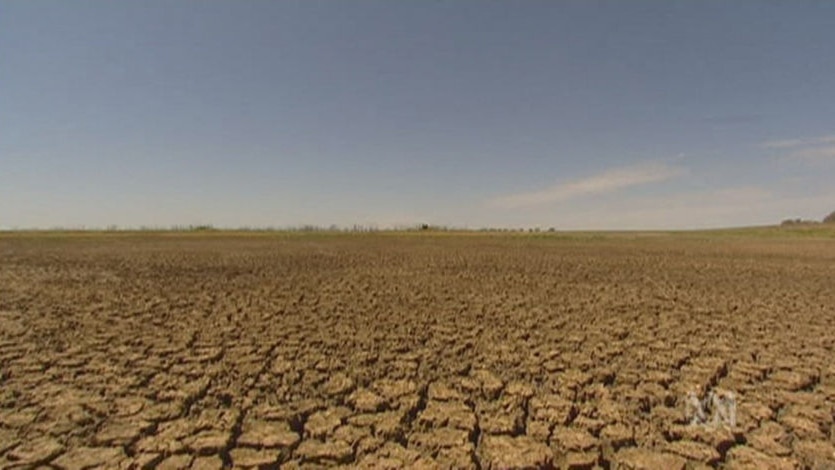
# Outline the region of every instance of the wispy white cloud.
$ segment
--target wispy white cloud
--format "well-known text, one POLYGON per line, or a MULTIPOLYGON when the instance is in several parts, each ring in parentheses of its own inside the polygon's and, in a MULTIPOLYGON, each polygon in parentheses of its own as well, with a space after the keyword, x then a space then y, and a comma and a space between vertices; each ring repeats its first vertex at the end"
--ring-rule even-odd
POLYGON ((763 208, 773 206, 777 200, 772 192, 756 186, 741 186, 702 191, 688 191, 672 194, 664 198, 650 197, 625 197, 607 205, 590 207, 580 215, 566 221, 567 225, 582 228, 602 229, 621 228, 630 229, 695 228, 727 227, 765 223, 777 223, 784 217, 779 214, 773 217, 763 215, 763 208))
POLYGON ((835 135, 828 135, 812 138, 806 138, 788 139, 769 141, 764 142, 760 145, 764 148, 773 149, 787 149, 822 145, 835 143, 835 135))
POLYGON ((817 137, 779 140, 762 142, 761 147, 779 152, 781 157, 790 160, 795 160, 804 161, 808 163, 831 161, 835 161, 835 135, 826 135, 817 137))
POLYGON ((570 200, 584 196, 616 192, 631 187, 668 180, 685 173, 683 168, 660 163, 646 163, 630 167, 611 169, 596 175, 565 182, 544 189, 501 196, 489 201, 489 205, 497 208, 512 209, 529 207, 570 200))
POLYGON ((454 218, 439 221, 451 225, 460 225, 463 220, 471 227, 554 227, 560 230, 632 230, 713 228, 779 224, 783 219, 792 218, 819 220, 832 211, 835 203, 835 190, 825 185, 811 185, 804 189, 793 189, 774 184, 764 185, 739 184, 739 185, 673 191, 662 196, 625 191, 603 201, 592 198, 573 200, 561 210, 541 206, 522 211, 507 211, 500 214, 488 207, 476 208, 456 214, 454 218))
POLYGON ((799 218, 819 220, 830 211, 835 197, 835 192, 825 190, 806 195, 788 193, 756 186, 738 186, 706 191, 682 192, 663 199, 646 197, 626 198, 606 207, 592 208, 583 214, 584 219, 568 222, 579 227, 644 229, 651 228, 710 228, 777 224, 787 218, 799 218))
POLYGON ((823 146, 798 149, 790 153, 788 157, 809 161, 817 161, 835 159, 835 145, 831 145, 827 146, 823 146))

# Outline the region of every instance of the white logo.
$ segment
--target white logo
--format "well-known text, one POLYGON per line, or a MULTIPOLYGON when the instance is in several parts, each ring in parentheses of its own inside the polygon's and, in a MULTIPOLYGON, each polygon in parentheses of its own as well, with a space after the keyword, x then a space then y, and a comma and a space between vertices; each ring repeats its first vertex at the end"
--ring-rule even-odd
POLYGON ((704 398, 700 400, 696 392, 692 391, 688 392, 685 401, 685 416, 691 425, 726 426, 732 428, 736 427, 736 398, 733 392, 716 389, 709 392, 704 398))

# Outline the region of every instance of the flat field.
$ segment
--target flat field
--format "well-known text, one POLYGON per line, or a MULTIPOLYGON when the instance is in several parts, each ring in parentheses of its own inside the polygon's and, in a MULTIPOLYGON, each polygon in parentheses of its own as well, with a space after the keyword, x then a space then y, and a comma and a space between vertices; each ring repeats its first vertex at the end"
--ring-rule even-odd
POLYGON ((830 232, 762 230, 698 233, 538 234, 415 233, 411 234, 155 233, 0 233, 0 468, 382 468, 819 469, 835 469, 835 240, 830 232), (736 427, 687 422, 685 414, 688 391, 700 398, 721 389, 736 394, 736 427))

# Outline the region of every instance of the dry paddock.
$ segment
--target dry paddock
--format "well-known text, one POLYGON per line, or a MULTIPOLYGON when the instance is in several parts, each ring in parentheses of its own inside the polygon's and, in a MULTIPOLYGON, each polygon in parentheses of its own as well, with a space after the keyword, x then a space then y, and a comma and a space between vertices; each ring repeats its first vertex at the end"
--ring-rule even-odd
POLYGON ((2 234, 0 242, 0 468, 344 468, 801 469, 835 469, 835 239, 697 235, 344 234, 116 233, 112 234, 2 234), (687 390, 703 395, 710 390, 733 391, 737 400, 737 427, 690 425, 683 415, 687 390))

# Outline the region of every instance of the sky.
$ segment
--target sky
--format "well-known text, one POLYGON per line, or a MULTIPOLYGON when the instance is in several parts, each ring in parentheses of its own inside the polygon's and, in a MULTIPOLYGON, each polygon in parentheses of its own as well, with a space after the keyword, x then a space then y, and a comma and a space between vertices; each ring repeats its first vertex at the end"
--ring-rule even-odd
POLYGON ((219 227, 370 226, 384 228, 425 223, 463 228, 676 229, 775 224, 787 218, 821 219, 835 208, 835 1, 702 1, 284 0, 280 1, 152 0, 137 2, 38 0, 0 0, 0 229, 139 227, 209 224, 219 227))

